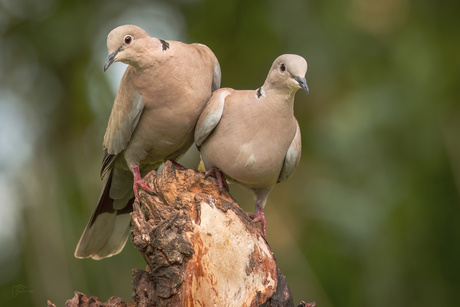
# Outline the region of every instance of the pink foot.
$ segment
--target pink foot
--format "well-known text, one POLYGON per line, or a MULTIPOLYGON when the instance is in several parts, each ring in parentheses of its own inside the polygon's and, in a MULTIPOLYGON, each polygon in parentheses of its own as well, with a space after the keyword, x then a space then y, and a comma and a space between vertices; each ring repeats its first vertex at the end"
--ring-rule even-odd
POLYGON ((218 168, 214 167, 209 170, 205 172, 205 177, 211 176, 211 175, 215 176, 218 182, 219 190, 219 194, 221 194, 224 188, 228 191, 229 191, 229 187, 226 181, 224 174, 218 168))
POLYGON ((175 167, 180 170, 187 170, 187 168, 179 163, 173 160, 170 160, 175 167))
POLYGON ((256 223, 261 222, 261 226, 262 230, 264 236, 266 236, 266 222, 264 214, 262 205, 259 203, 257 203, 256 206, 256 213, 248 212, 247 213, 250 218, 251 218, 253 223, 256 223))
POLYGON ((139 186, 145 190, 150 193, 154 192, 153 191, 143 180, 141 177, 139 167, 140 166, 136 165, 132 167, 132 171, 134 176, 134 181, 133 188, 135 196, 138 201, 139 198, 139 186))

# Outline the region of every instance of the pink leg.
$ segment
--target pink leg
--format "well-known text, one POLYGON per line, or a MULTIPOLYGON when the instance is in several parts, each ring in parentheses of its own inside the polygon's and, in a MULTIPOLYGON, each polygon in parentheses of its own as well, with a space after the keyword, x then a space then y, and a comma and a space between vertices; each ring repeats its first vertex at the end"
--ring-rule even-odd
POLYGON ((222 192, 224 188, 228 191, 229 191, 229 187, 226 181, 224 174, 218 168, 214 167, 209 170, 205 172, 205 177, 207 177, 213 175, 215 176, 218 182, 219 190, 219 194, 222 193, 222 192))
POLYGON ((139 199, 139 186, 141 187, 148 192, 151 193, 154 191, 144 182, 143 181, 140 174, 139 166, 137 165, 136 165, 132 167, 132 171, 134 176, 134 183, 133 188, 135 195, 136 199, 139 199))
POLYGON ((252 222, 255 223, 261 222, 261 226, 262 230, 264 236, 266 236, 266 222, 263 210, 262 204, 259 202, 257 203, 256 204, 256 213, 248 212, 247 213, 250 218, 252 218, 252 222))

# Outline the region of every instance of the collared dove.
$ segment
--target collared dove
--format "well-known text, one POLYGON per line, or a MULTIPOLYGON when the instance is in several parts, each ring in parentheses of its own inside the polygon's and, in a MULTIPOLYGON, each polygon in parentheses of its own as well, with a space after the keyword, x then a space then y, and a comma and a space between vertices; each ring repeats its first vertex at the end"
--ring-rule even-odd
POLYGON ((307 63, 305 59, 297 55, 286 54, 278 57, 273 63, 263 86, 256 90, 236 90, 229 88, 223 88, 214 92, 198 121, 195 132, 195 143, 200 150, 202 159, 208 175, 213 174, 218 178, 220 189, 227 184, 220 171, 231 180, 237 182, 253 191, 256 199, 256 213, 247 213, 255 223, 261 222, 264 235, 266 235, 266 223, 263 210, 269 194, 276 183, 284 181, 292 175, 299 162, 301 153, 301 142, 300 129, 293 110, 294 96, 298 89, 302 87, 308 94, 308 88, 305 77, 307 69, 307 63))
POLYGON ((221 74, 218 60, 209 48, 201 44, 187 44, 175 41, 167 41, 151 37, 142 29, 133 25, 125 25, 116 28, 110 32, 107 38, 108 56, 104 66, 105 72, 112 63, 119 61, 128 64, 115 99, 102 146, 105 151, 101 172, 103 187, 98 204, 89 221, 76 248, 74 257, 100 259, 117 254, 123 249, 129 234, 130 224, 130 214, 134 198, 138 198, 138 188, 152 191, 142 180, 142 176, 152 170, 156 169, 166 160, 178 160, 193 144, 194 129, 198 118, 214 90, 220 87, 221 74))

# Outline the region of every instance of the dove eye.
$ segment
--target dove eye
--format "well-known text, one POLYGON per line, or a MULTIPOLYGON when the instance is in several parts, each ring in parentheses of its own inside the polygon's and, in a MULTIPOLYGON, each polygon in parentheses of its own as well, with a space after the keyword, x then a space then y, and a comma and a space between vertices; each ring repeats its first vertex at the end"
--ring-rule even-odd
POLYGON ((126 35, 124 38, 124 43, 127 45, 131 43, 133 39, 131 35, 126 35))
POLYGON ((286 68, 284 63, 282 63, 281 62, 280 67, 281 72, 285 72, 286 68))

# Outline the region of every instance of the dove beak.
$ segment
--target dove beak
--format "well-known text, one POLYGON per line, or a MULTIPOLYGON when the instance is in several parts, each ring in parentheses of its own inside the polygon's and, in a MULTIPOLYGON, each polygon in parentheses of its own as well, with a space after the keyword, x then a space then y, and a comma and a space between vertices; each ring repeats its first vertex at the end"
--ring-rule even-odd
POLYGON ((115 62, 115 59, 117 54, 119 50, 116 51, 108 55, 107 59, 104 65, 104 72, 109 68, 111 64, 115 62))
POLYGON ((304 90, 305 90, 306 93, 309 94, 309 89, 305 78, 304 77, 300 77, 297 76, 293 77, 298 83, 300 87, 304 90))

